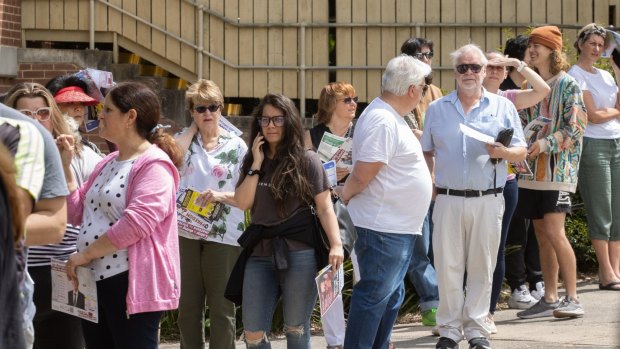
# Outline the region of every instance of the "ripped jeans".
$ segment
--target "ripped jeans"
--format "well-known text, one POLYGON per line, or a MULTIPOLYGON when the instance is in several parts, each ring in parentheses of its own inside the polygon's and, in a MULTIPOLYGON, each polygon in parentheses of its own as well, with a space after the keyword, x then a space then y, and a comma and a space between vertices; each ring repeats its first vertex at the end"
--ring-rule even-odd
POLYGON ((284 323, 287 341, 287 349, 310 349, 310 317, 317 298, 317 292, 314 278, 317 272, 315 254, 313 249, 290 251, 288 258, 288 269, 284 271, 277 271, 272 256, 262 257, 251 256, 247 263, 244 277, 242 315, 247 348, 258 349, 267 349, 272 347, 268 339, 271 328, 273 315, 278 300, 282 295, 282 304, 284 323), (247 332, 252 333, 263 332, 263 337, 257 340, 248 339, 247 332))

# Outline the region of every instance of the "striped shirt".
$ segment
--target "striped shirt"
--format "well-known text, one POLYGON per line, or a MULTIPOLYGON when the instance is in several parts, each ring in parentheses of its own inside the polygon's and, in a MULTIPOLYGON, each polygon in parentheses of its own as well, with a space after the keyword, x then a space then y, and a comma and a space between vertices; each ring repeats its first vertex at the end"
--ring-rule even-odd
MULTIPOLYGON (((0 142, 8 149, 9 153, 13 156, 16 169, 16 185, 30 194, 32 198, 36 201, 40 194, 43 183, 43 174, 45 170, 44 163, 44 159, 43 138, 35 126, 27 122, 19 121, 5 118, 0 115, 0 142)), ((19 241, 15 256, 18 270, 18 280, 20 280, 20 289, 23 285, 24 273, 26 266, 26 259, 27 250, 23 245, 23 241, 19 241)))
POLYGON ((45 170, 44 161, 43 139, 39 132, 32 124, 16 120, 5 118, 0 115, 0 141, 6 146, 13 157, 16 168, 16 182, 17 186, 25 190, 32 196, 33 200, 37 200, 41 191, 43 183, 43 174, 45 170))
MULTIPOLYGON (((38 246, 33 246, 29 248, 28 259, 28 266, 33 267, 50 265, 51 258, 55 258, 64 259, 76 251, 77 238, 80 230, 80 226, 73 226, 68 224, 62 241, 58 244, 53 244, 38 246)), ((75 156, 71 163, 71 169, 74 177, 80 187, 86 181, 92 172, 95 166, 102 158, 94 151, 88 147, 83 147, 80 156, 75 156)))

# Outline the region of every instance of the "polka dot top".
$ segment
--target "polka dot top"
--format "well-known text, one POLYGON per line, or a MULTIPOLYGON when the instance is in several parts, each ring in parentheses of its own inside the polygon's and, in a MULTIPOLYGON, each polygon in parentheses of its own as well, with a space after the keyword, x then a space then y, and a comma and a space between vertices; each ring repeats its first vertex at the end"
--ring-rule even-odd
MULTIPOLYGON (((85 250, 89 245, 93 243, 121 218, 126 205, 126 195, 128 180, 128 175, 133 165, 134 160, 117 161, 116 159, 108 162, 94 181, 85 198, 83 224, 80 230, 77 245, 77 252, 85 250)), ((95 273, 96 280, 101 280, 118 274, 128 270, 128 260, 127 249, 123 249, 90 262, 89 266, 95 273)))

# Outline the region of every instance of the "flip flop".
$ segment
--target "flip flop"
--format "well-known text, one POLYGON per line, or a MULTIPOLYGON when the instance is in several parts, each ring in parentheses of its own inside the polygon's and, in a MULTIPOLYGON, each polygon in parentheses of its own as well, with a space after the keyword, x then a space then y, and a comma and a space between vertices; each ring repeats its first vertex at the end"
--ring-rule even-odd
POLYGON ((620 282, 612 282, 604 285, 600 283, 599 284, 599 289, 601 290, 620 291, 620 287, 613 287, 616 286, 620 286, 620 282))

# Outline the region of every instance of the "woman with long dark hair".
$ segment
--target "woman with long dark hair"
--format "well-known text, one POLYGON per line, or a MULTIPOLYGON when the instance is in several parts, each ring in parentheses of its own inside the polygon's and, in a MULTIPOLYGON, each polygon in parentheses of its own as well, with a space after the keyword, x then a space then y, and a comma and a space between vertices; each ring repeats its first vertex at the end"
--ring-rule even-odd
POLYGON ((283 95, 267 94, 254 112, 251 131, 252 147, 243 160, 241 176, 234 197, 239 208, 251 210, 251 224, 239 240, 244 249, 238 263, 245 263, 242 293, 243 320, 246 345, 253 348, 271 348, 268 338, 273 314, 277 300, 282 297, 285 329, 289 348, 310 348, 310 318, 317 296, 314 278, 318 269, 328 263, 336 270, 342 263, 344 256, 337 220, 333 209, 328 180, 317 154, 304 148, 303 129, 299 113, 291 100, 283 95), (317 238, 317 226, 313 212, 326 232, 331 246, 326 260, 317 238))
POLYGON ((180 294, 180 281, 176 207, 176 194, 179 184, 177 168, 182 163, 182 154, 172 137, 164 132, 158 122, 161 116, 159 98, 153 91, 139 83, 129 82, 119 84, 108 93, 100 118, 99 135, 118 145, 119 151, 110 154, 97 165, 88 181, 79 188, 69 168, 73 148, 72 139, 61 136, 59 141, 70 193, 68 200, 69 223, 82 225, 76 246, 79 251, 70 257, 66 267, 68 277, 77 283, 76 266, 87 266, 93 271, 97 282, 99 323, 82 322, 87 348, 157 348, 159 322, 163 311, 177 308, 180 294))

